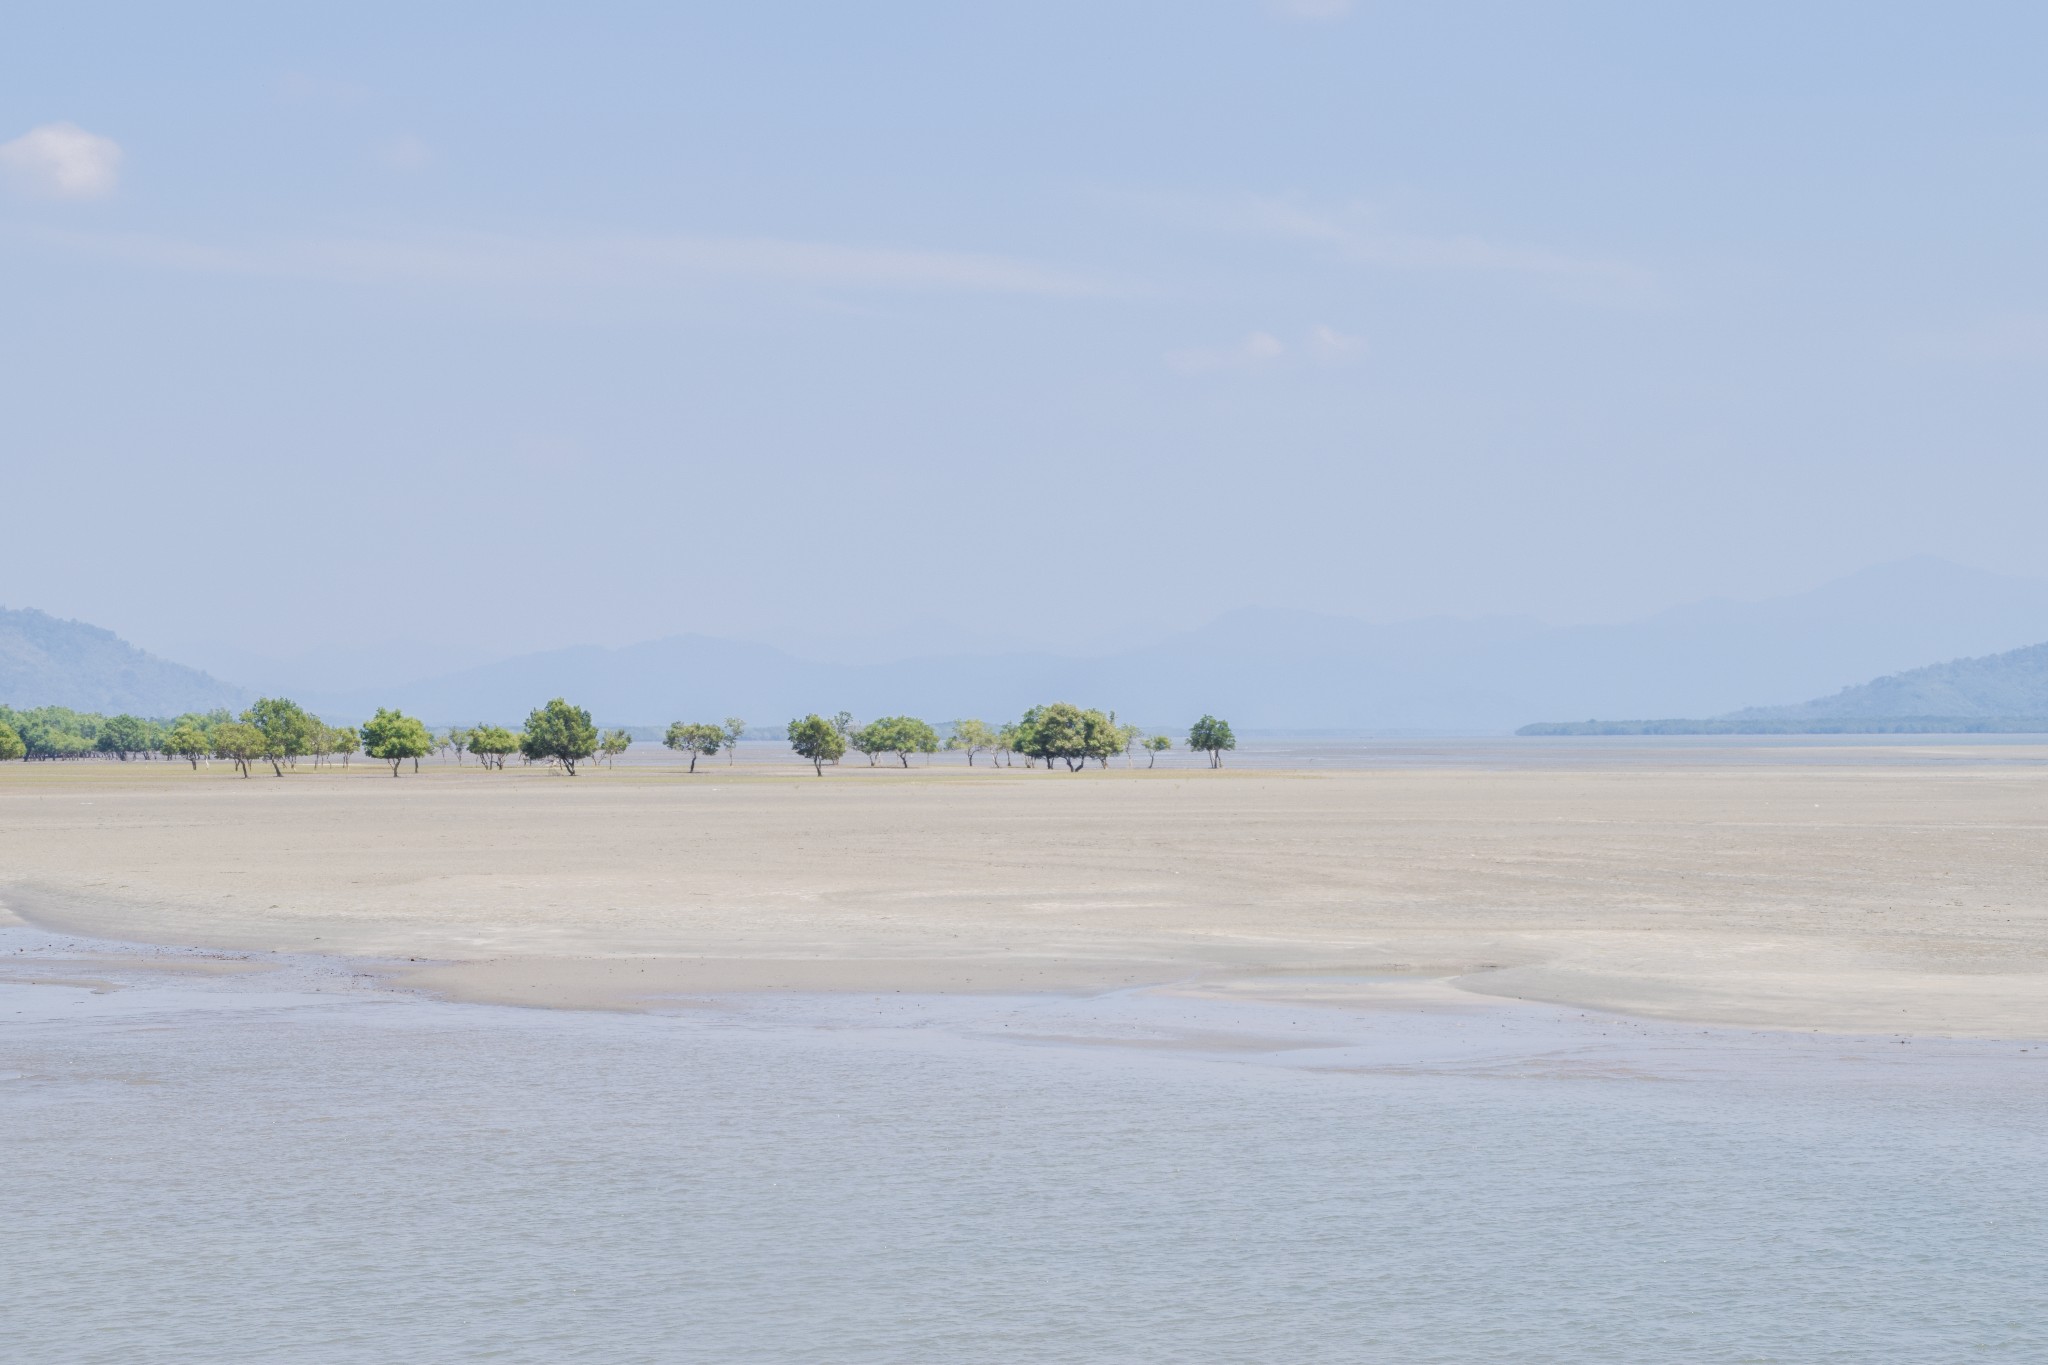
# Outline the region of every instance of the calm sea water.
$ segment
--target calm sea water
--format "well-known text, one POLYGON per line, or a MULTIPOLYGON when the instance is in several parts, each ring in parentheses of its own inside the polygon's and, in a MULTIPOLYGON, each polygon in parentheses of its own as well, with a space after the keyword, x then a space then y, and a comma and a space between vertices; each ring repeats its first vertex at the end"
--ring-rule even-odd
POLYGON ((2048 1129, 2048 1061, 2015 1045, 1722 1034, 1492 1004, 1468 1012, 1368 1014, 1139 995, 1089 1000, 754 999, 649 1016, 465 1007, 399 999, 308 970, 192 986, 136 977, 112 995, 59 986, 0 985, 0 1359, 25 1362, 759 1361, 2010 1362, 2048 1360, 2048 1221, 2037 1186, 2048 1129))

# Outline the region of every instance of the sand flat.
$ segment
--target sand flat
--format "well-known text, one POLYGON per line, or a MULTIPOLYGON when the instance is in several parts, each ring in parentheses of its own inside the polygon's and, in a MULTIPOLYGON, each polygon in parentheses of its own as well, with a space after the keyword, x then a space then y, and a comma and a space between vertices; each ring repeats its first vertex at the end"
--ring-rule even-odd
POLYGON ((1878 756, 1859 765, 1650 763, 1328 772, 1036 772, 750 769, 685 775, 667 768, 561 775, 431 765, 394 782, 381 768, 247 779, 156 764, 0 764, 0 902, 33 924, 105 939, 223 949, 316 951, 398 964, 417 984, 461 998, 616 1008, 731 989, 1084 990, 1167 981, 1286 994, 1285 974, 1434 976, 1481 993, 1749 1026, 2048 1037, 2048 767, 1980 762, 1936 766, 1878 756))

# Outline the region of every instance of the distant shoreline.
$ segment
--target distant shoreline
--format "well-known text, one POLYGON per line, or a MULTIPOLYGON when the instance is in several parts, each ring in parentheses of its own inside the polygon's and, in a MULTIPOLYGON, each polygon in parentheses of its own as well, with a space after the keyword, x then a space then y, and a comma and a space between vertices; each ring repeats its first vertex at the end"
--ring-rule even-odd
POLYGON ((1588 736, 1717 735, 1956 734, 2015 734, 2048 733, 2048 717, 1963 717, 1915 716, 1890 718, 1796 719, 1739 718, 1667 719, 1533 723, 1517 729, 1514 735, 1526 737, 1588 736))

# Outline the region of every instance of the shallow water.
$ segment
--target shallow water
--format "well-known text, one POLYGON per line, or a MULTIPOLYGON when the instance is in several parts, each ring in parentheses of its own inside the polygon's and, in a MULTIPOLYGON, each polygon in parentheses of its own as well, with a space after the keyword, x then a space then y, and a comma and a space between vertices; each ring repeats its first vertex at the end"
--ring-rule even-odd
POLYGON ((1368 1011, 1145 993, 1088 999, 759 997, 635 1016, 455 1006, 394 996, 319 963, 229 980, 178 980, 102 966, 113 990, 0 984, 0 1225, 0 1359, 40 1362, 747 1361, 1947 1362, 2048 1359, 2048 1218, 2034 1189, 2048 1116, 2048 1059, 2019 1045, 1709 1032, 1495 1002, 1402 1002, 1368 1011))

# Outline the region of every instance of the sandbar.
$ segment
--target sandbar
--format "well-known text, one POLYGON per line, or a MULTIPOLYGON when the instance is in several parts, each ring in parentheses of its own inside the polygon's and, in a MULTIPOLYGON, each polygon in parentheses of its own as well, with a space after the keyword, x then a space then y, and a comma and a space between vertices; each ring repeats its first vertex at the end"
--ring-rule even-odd
POLYGON ((1401 976, 1442 980, 1468 992, 1728 1026, 1972 1037, 2048 1037, 2048 764, 1974 761, 1966 752, 1951 763, 1645 762, 1304 772, 843 770, 820 779, 792 764, 687 775, 673 768, 491 773, 434 762, 397 780, 371 766, 248 779, 165 764, 0 764, 0 906, 31 925, 97 939, 237 951, 320 953, 360 960, 389 981, 456 999, 609 1009, 732 991, 1089 992, 1144 985, 1330 1002, 1346 996, 1328 983, 1401 976))

